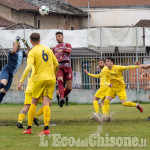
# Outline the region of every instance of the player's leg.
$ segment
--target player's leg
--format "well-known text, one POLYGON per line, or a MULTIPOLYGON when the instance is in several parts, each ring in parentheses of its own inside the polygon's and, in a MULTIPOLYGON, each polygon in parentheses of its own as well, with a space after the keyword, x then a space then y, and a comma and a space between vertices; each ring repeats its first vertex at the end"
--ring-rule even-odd
POLYGON ((44 130, 39 134, 50 134, 49 129, 50 115, 50 105, 49 107, 50 103, 50 98, 49 97, 45 97, 44 95, 43 100, 43 111, 44 125, 44 130))
POLYGON ((47 82, 47 85, 43 93, 43 110, 44 124, 44 129, 40 134, 40 135, 44 134, 48 134, 50 133, 49 129, 50 115, 50 99, 51 101, 53 97, 53 93, 55 88, 55 80, 51 80, 53 81, 47 82))
MULTIPOLYGON (((43 113, 43 106, 40 108, 39 109, 36 114, 33 121, 34 121, 34 123, 38 126, 39 126, 38 119, 43 113)), ((50 100, 50 105, 49 105, 51 108, 52 104, 52 100, 50 100)), ((39 99, 39 101, 40 101, 40 100, 39 99)))
POLYGON ((23 128, 23 124, 22 123, 26 115, 26 114, 28 111, 30 107, 30 104, 24 104, 24 106, 22 110, 21 110, 19 115, 18 118, 17 127, 19 128, 23 128))
POLYGON ((2 69, 0 73, 0 89, 4 88, 7 84, 9 80, 9 74, 11 78, 11 74, 6 70, 8 69, 2 69))
POLYGON ((72 71, 71 67, 65 67, 64 70, 64 78, 66 82, 64 94, 64 97, 68 96, 69 92, 70 93, 72 89, 72 71))
POLYGON ((105 100, 104 101, 104 115, 108 116, 109 118, 109 104, 113 97, 109 96, 106 96, 105 100))
POLYGON ((3 87, 0 92, 0 103, 1 103, 3 99, 7 92, 3 87))
POLYGON ((26 114, 29 110, 32 100, 32 93, 26 93, 25 91, 25 96, 24 107, 20 112, 20 113, 18 117, 17 127, 19 128, 23 128, 23 124, 22 123, 26 115, 26 114))
POLYGON ((117 94, 119 97, 121 101, 123 106, 130 107, 135 107, 141 112, 143 112, 143 108, 137 103, 131 102, 132 101, 127 101, 127 99, 126 90, 124 89, 117 93, 117 94))
POLYGON ((68 106, 68 97, 67 95, 65 99, 66 101, 66 106, 68 106))
POLYGON ((0 81, 1 79, 0 86, 0 90, 1 88, 0 95, 0 103, 1 103, 3 99, 10 87, 12 83, 13 75, 8 72, 9 71, 3 70, 2 70, 0 74, 0 81))
POLYGON ((101 100, 100 105, 102 113, 103 115, 104 113, 104 103, 105 97, 102 99, 101 100))
POLYGON ((31 129, 34 117, 36 113, 36 109, 38 102, 39 98, 32 97, 32 102, 28 112, 28 124, 27 129, 22 133, 27 134, 31 134, 32 133, 31 129))
POLYGON ((0 89, 4 88, 7 84, 9 82, 5 79, 2 79, 0 83, 0 89))
POLYGON ((64 80, 63 81, 64 77, 64 72, 63 68, 59 68, 57 73, 57 77, 56 75, 57 79, 58 86, 60 97, 60 107, 63 107, 64 101, 64 88, 63 84, 64 80))
POLYGON ((93 98, 93 104, 95 112, 96 113, 98 114, 99 112, 99 106, 98 102, 99 98, 95 96, 93 98))
POLYGON ((59 90, 56 90, 56 96, 58 103, 58 107, 59 105, 59 101, 60 97, 59 94, 59 90))
POLYGON ((104 99, 104 114, 105 116, 109 116, 109 104, 112 99, 115 98, 116 94, 116 92, 110 88, 107 90, 105 101, 104 99))
POLYGON ((99 106, 98 102, 99 98, 95 96, 93 98, 93 104, 95 112, 93 117, 90 119, 93 120, 99 121, 99 106))
POLYGON ((68 96, 69 92, 70 93, 72 89, 72 80, 66 80, 66 85, 64 93, 64 97, 68 96))

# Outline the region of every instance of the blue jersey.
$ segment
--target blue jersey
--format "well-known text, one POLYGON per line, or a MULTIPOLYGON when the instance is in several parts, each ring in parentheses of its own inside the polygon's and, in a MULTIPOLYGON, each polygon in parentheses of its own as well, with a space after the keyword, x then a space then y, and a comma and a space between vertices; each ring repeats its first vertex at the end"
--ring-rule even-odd
POLYGON ((8 61, 5 67, 3 68, 7 69, 8 72, 12 74, 15 74, 20 66, 24 57, 26 57, 25 52, 26 51, 18 51, 15 53, 11 53, 11 51, 10 49, 8 56, 8 61))

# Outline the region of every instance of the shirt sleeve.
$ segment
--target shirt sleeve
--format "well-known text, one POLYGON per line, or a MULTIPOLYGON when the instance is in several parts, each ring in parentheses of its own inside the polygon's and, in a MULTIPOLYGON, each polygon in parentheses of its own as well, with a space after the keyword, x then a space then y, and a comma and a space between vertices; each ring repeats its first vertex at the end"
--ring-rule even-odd
POLYGON ((34 56, 31 50, 28 55, 27 62, 27 64, 31 64, 34 65, 34 56))
POLYGON ((119 66, 119 70, 124 71, 124 70, 128 70, 135 69, 141 67, 138 65, 134 65, 132 66, 119 66))
POLYGON ((56 76, 58 70, 59 64, 53 52, 52 54, 53 63, 54 67, 54 72, 56 76))
POLYGON ((66 46, 67 48, 64 50, 63 51, 69 54, 70 54, 72 49, 71 44, 67 43, 66 46))
POLYGON ((27 77, 29 74, 31 70, 33 65, 29 63, 28 63, 24 72, 21 78, 20 82, 23 83, 23 82, 27 77))
POLYGON ((96 78, 100 78, 101 74, 94 74, 88 73, 89 76, 96 78))

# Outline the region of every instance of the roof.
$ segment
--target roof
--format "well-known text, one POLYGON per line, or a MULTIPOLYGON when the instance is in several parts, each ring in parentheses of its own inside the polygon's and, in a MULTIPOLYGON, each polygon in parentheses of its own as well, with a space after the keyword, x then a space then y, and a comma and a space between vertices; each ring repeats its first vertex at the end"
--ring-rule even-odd
POLYGON ((150 20, 140 20, 135 26, 140 27, 144 27, 142 26, 146 27, 150 27, 150 20))
POLYGON ((72 15, 83 16, 87 16, 87 13, 80 9, 67 3, 67 4, 64 2, 60 0, 24 0, 38 6, 39 7, 43 5, 44 5, 48 6, 51 13, 67 14, 72 15))
POLYGON ((38 11, 39 7, 33 4, 23 0, 0 0, 0 3, 4 5, 19 11, 22 10, 24 10, 29 11, 27 10, 34 11, 38 11))
POLYGON ((0 27, 6 27, 12 25, 16 24, 15 23, 15 22, 10 21, 5 18, 0 16, 0 27))
MULTIPOLYGON (((111 7, 126 6, 142 6, 149 5, 150 7, 150 0, 89 0, 90 4, 90 7, 111 7)), ((68 3, 74 6, 79 7, 88 7, 88 0, 67 0, 67 3, 68 3)), ((65 2, 66 0, 61 0, 65 2)))
POLYGON ((25 23, 19 23, 15 24, 8 26, 5 28, 2 29, 4 30, 10 30, 23 29, 38 29, 36 27, 29 25, 25 23))
POLYGON ((0 0, 0 4, 2 4, 18 11, 24 11, 37 12, 39 11, 39 7, 43 5, 45 5, 49 7, 50 13, 65 14, 80 16, 86 16, 87 18, 87 12, 85 12, 82 10, 74 6, 67 4, 60 0, 0 0))

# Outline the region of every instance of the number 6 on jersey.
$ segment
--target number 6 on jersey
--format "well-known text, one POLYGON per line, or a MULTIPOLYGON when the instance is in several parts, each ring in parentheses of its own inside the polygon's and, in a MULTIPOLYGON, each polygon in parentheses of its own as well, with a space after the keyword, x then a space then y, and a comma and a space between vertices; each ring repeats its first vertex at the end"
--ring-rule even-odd
POLYGON ((42 56, 44 61, 47 61, 48 60, 48 56, 45 52, 44 54, 44 50, 43 49, 42 56))

